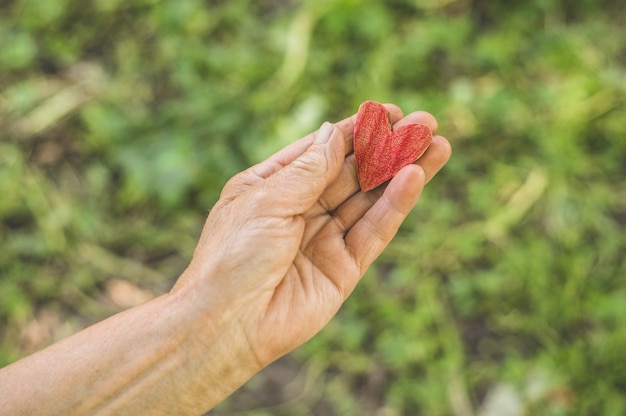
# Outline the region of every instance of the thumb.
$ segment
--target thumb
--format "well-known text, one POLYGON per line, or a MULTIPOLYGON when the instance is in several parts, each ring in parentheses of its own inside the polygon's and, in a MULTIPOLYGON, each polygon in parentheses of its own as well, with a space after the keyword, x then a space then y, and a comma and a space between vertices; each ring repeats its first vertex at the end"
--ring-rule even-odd
POLYGON ((325 121, 318 131, 313 142, 304 153, 272 175, 262 184, 263 190, 262 194, 268 196, 271 200, 268 205, 272 207, 268 210, 278 216, 292 216, 302 214, 312 206, 319 198, 328 185, 338 176, 345 158, 345 146, 343 132, 333 124, 325 121))

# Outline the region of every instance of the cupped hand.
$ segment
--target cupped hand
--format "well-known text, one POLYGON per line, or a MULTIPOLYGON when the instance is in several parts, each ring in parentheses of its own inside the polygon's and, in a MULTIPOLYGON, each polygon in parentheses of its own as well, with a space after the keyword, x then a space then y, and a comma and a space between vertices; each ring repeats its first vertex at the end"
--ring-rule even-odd
MULTIPOLYGON (((369 192, 361 192, 358 184, 352 145, 355 115, 336 124, 324 123, 320 129, 285 148, 264 161, 236 175, 225 185, 219 200, 210 212, 190 266, 172 289, 172 293, 183 293, 199 316, 199 327, 235 326, 241 337, 241 344, 261 367, 300 345, 318 332, 335 314, 368 268, 389 243, 418 199, 424 186, 447 161, 450 155, 450 146, 445 138, 435 135, 427 152, 414 164, 405 167, 387 184, 369 192)), ((428 125, 434 133, 437 129, 436 119, 426 112, 414 112, 404 117, 399 107, 388 104, 387 108, 396 127, 417 122, 428 125)))

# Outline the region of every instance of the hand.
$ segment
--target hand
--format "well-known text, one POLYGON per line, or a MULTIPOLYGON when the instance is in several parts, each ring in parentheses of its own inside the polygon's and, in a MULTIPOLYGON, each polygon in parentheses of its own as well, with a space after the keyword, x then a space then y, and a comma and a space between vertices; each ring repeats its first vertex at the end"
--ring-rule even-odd
MULTIPOLYGON (((446 163, 450 155, 450 145, 442 136, 435 136, 430 147, 417 163, 403 168, 387 185, 366 193, 361 192, 357 181, 352 144, 355 115, 334 125, 326 123, 316 132, 296 142, 264 161, 238 174, 228 182, 207 220, 191 264, 172 290, 173 294, 193 294, 194 307, 205 324, 212 327, 217 316, 236 326, 246 349, 261 368, 311 338, 333 317, 368 268, 389 243, 418 199, 425 183, 446 163)), ((436 120, 429 113, 415 112, 403 118, 401 110, 393 105, 386 105, 396 126, 418 122, 428 125, 434 133, 437 128, 436 120)))
MULTIPOLYGON (((45 413, 53 415, 78 414, 201 414, 222 401, 263 367, 316 334, 337 311, 369 266, 392 239, 401 223, 418 199, 424 185, 448 160, 451 148, 443 137, 435 136, 430 147, 417 163, 403 168, 387 185, 366 193, 359 191, 352 151, 354 116, 334 125, 325 123, 320 130, 298 141, 261 163, 233 177, 225 187, 220 199, 208 217, 192 261, 170 293, 111 317, 0 370, 0 415, 45 413)), ((398 107, 387 105, 396 126, 420 121, 436 131, 436 120, 427 113, 417 112, 404 117, 398 107)))

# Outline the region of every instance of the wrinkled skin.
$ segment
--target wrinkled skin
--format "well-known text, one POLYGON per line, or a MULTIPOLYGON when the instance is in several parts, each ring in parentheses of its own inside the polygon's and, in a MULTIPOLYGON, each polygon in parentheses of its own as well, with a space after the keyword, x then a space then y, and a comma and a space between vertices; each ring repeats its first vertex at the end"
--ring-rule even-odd
MULTIPOLYGON (((0 370, 0 415, 135 415, 200 415, 218 404, 269 363, 311 338, 332 318, 368 268, 394 236, 403 220, 417 201, 425 183, 448 161, 451 147, 442 136, 434 136, 432 144, 418 162, 402 168, 389 183, 367 193, 359 192, 352 147, 355 116, 335 124, 325 123, 320 130, 296 142, 266 160, 231 178, 208 216, 192 260, 171 291, 144 304, 115 315, 0 370)), ((436 131, 436 121, 428 113, 416 112, 404 117, 396 106, 386 105, 396 126, 419 122, 436 131)))
MULTIPOLYGON (((360 192, 356 175, 352 139, 356 115, 338 123, 326 143, 312 143, 318 132, 311 134, 263 162, 233 177, 224 188, 220 200, 210 213, 190 269, 194 277, 183 277, 174 290, 182 290, 185 285, 202 294, 199 299, 213 299, 212 294, 219 293, 221 302, 238 311, 242 328, 260 365, 265 365, 313 336, 326 324, 353 290, 365 271, 392 239, 401 223, 417 201, 424 185, 448 160, 450 153, 449 143, 442 136, 435 136, 431 146, 417 164, 403 168, 387 186, 368 193, 360 192)), ((436 120, 428 113, 416 112, 403 117, 400 109, 393 105, 386 105, 396 129, 404 125, 422 123, 435 132, 437 128, 436 120)), ((213 305, 208 301, 199 308, 206 308, 210 316, 213 305)))

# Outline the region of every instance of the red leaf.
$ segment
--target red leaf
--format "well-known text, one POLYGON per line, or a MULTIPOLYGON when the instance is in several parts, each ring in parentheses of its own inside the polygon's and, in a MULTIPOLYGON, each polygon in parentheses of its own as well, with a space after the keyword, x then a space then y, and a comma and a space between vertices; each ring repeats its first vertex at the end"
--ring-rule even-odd
POLYGON ((371 101, 366 101, 359 106, 354 132, 354 152, 356 159, 357 175, 362 191, 366 192, 391 179, 403 167, 416 161, 425 151, 432 141, 432 133, 427 125, 419 124, 405 125, 393 131, 387 110, 382 104, 371 101))

